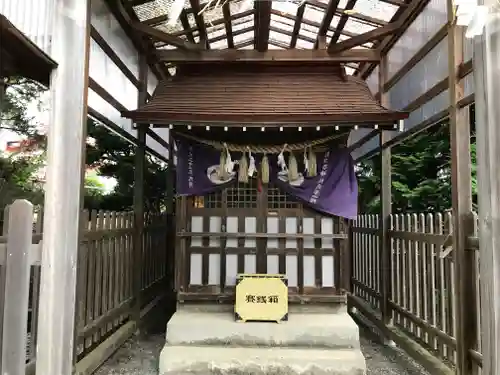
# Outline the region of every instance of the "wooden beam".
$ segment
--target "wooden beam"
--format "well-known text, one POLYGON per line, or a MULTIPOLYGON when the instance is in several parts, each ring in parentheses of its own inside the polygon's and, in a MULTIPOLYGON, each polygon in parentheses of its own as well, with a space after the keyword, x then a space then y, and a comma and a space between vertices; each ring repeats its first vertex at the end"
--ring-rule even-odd
POLYGON ((187 50, 195 50, 200 48, 197 45, 184 40, 178 37, 173 36, 155 28, 151 27, 139 22, 131 22, 131 26, 136 30, 148 36, 157 41, 163 42, 167 44, 172 45, 179 48, 187 50))
MULTIPOLYGON (((377 26, 382 26, 387 24, 388 22, 380 19, 369 16, 359 13, 358 13, 348 15, 352 18, 370 25, 377 26)), ((329 4, 327 4, 317 0, 307 0, 307 3, 312 6, 322 10, 327 11, 329 4)), ((344 13, 345 9, 337 8, 333 15, 342 16, 344 13)))
MULTIPOLYGON (((349 18, 349 15, 344 13, 341 17, 338 23, 335 31, 330 41, 329 46, 333 46, 338 40, 341 34, 341 33, 345 26, 349 18)), ((355 5, 357 0, 348 0, 348 1, 345 7, 345 10, 351 10, 353 9, 355 5)))
POLYGON ((223 6, 223 14, 225 29, 226 30, 227 44, 228 48, 234 48, 234 41, 232 29, 231 15, 230 8, 230 2, 226 1, 223 6))
POLYGON ((342 80, 347 83, 348 79, 346 71, 344 64, 341 64, 340 68, 341 76, 342 80))
POLYGON ((138 17, 130 6, 125 7, 121 0, 105 0, 105 2, 120 25, 132 42, 137 50, 146 56, 150 67, 155 75, 157 79, 163 79, 169 76, 169 72, 163 66, 159 65, 156 58, 153 54, 154 47, 153 42, 135 32, 131 25, 132 22, 139 22, 138 17))
MULTIPOLYGON (((293 31, 291 31, 280 28, 274 26, 270 26, 269 29, 271 31, 288 36, 293 37, 293 31)), ((298 34, 300 35, 296 36, 299 38, 297 39, 301 39, 311 43, 315 43, 316 40, 310 37, 298 34)))
POLYGON ((269 0, 261 0, 257 1, 254 1, 255 17, 255 38, 254 47, 257 51, 262 52, 266 51, 268 49, 268 45, 270 29, 271 14, 272 2, 269 0))
MULTIPOLYGON (((232 34, 233 37, 254 31, 254 26, 248 26, 248 27, 235 31, 232 34)), ((209 38, 209 43, 212 43, 226 39, 226 34, 222 34, 210 39, 209 38)), ((231 48, 235 48, 234 45, 234 41, 232 37, 231 40, 233 43, 233 47, 229 47, 231 50, 231 48)))
POLYGON ((239 44, 235 44, 235 49, 237 50, 241 48, 244 48, 250 46, 254 44, 254 38, 252 38, 247 40, 237 43, 239 44))
POLYGON ((340 2, 340 0, 329 0, 328 4, 326 7, 322 21, 318 31, 318 35, 315 43, 314 48, 317 49, 319 45, 319 38, 324 37, 326 37, 327 32, 330 25, 340 2))
MULTIPOLYGON (((137 142, 135 150, 134 171, 134 195, 133 199, 134 213, 134 228, 133 241, 134 245, 132 257, 135 266, 133 273, 133 291, 134 301, 131 311, 132 318, 138 325, 140 321, 140 313, 142 305, 141 290, 141 281, 143 260, 143 247, 145 203, 144 188, 146 153, 146 143, 148 124, 136 124, 137 132, 137 142)), ((141 87, 138 93, 138 100, 137 104, 139 108, 147 102, 147 93, 148 71, 144 58, 141 58, 139 62, 139 79, 141 87)))
POLYGON ((302 21, 304 14, 306 4, 304 2, 297 10, 297 14, 295 20, 293 31, 293 33, 290 44, 290 48, 295 48, 302 23, 302 21))
POLYGON ((183 27, 184 31, 186 31, 186 36, 189 42, 195 44, 194 36, 192 31, 190 31, 190 26, 187 14, 185 10, 183 9, 181 12, 180 16, 180 20, 183 27))
POLYGON ((463 60, 464 28, 455 26, 455 5, 453 0, 447 0, 448 27, 448 74, 449 116, 451 159, 451 195, 453 219, 452 246, 455 271, 453 280, 455 287, 455 336, 457 341, 456 354, 456 364, 457 374, 465 375, 474 373, 474 365, 468 350, 476 347, 475 340, 477 327, 475 290, 477 281, 475 277, 475 259, 474 254, 467 250, 467 238, 473 234, 472 188, 470 146, 470 120, 468 114, 468 108, 460 108, 458 102, 464 97, 464 85, 458 78, 459 67, 463 60))
POLYGON ((195 21, 199 31, 200 41, 200 45, 204 48, 208 49, 209 48, 207 32, 204 20, 202 14, 199 14, 201 10, 200 1, 198 0, 190 0, 191 7, 194 14, 195 21))
POLYGON ((402 22, 394 22, 382 27, 380 27, 370 31, 332 45, 332 43, 328 48, 329 52, 336 53, 348 50, 354 47, 359 46, 365 43, 373 41, 394 33, 402 26, 402 22))
MULTIPOLYGON (((391 200, 392 196, 391 191, 392 186, 391 173, 391 147, 386 147, 381 150, 380 156, 381 160, 381 186, 380 191, 381 213, 379 220, 380 235, 379 240, 381 255, 379 259, 381 293, 382 297, 381 304, 382 320, 386 325, 391 323, 392 311, 390 304, 392 293, 391 274, 392 276, 391 264, 392 260, 391 241, 389 236, 391 209, 391 200)), ((388 94, 384 90, 384 85, 388 78, 388 59, 385 55, 380 61, 379 72, 379 80, 380 104, 387 108, 388 106, 388 94)), ((382 147, 386 141, 390 140, 391 132, 382 130, 380 133, 380 146, 382 147)))
POLYGON ((325 50, 327 49, 326 40, 326 35, 318 35, 316 42, 317 44, 317 49, 321 50, 325 50))
POLYGON ((265 63, 274 62, 327 62, 336 63, 359 62, 374 62, 380 60, 380 56, 377 51, 371 50, 351 50, 333 54, 325 50, 301 50, 297 49, 279 50, 269 50, 265 52, 260 52, 255 50, 222 49, 224 50, 204 50, 192 51, 170 50, 158 50, 157 55, 160 60, 166 62, 193 62, 261 62, 265 63))
MULTIPOLYGON (((296 16, 287 13, 281 12, 275 9, 271 9, 271 14, 276 15, 289 20, 294 21, 296 20, 296 16)), ((320 28, 321 24, 321 23, 305 18, 303 18, 302 21, 303 24, 317 28, 320 28)), ((354 36, 359 34, 357 34, 346 30, 341 31, 341 35, 345 35, 350 37, 354 36)), ((327 31, 333 32, 337 29, 330 26, 327 31)))
MULTIPOLYGON (((475 113, 476 125, 476 141, 478 177, 479 229, 479 243, 481 303, 481 327, 480 338, 483 357, 482 366, 482 374, 500 374, 500 253, 499 249, 500 237, 500 180, 498 176, 498 161, 500 157, 500 107, 497 100, 500 96, 499 71, 500 61, 497 48, 500 44, 500 36, 498 32, 500 25, 499 17, 493 17, 486 25, 482 37, 476 37, 474 41, 474 74, 476 109, 475 113)), ((487 1, 484 5, 494 5, 493 1, 487 1)))
POLYGON ((282 41, 280 41, 270 38, 269 40, 269 44, 280 48, 287 49, 289 48, 288 44, 282 41))

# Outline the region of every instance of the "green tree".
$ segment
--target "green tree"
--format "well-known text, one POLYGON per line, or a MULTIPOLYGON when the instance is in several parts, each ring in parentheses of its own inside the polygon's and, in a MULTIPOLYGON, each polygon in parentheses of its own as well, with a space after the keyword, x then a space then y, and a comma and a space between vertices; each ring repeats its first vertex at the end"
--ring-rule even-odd
MULTIPOLYGON (((407 140, 392 149, 392 208, 394 213, 407 212, 434 212, 443 211, 451 208, 451 162, 450 147, 449 124, 444 123, 430 128, 414 137, 407 140)), ((359 197, 360 212, 373 213, 380 213, 380 157, 375 157, 358 165, 359 197)), ((476 201, 477 192, 476 181, 476 153, 475 138, 472 134, 471 139, 472 185, 474 201, 476 201)))
POLYGON ((44 165, 43 157, 39 156, 27 157, 0 157, 0 209, 11 203, 16 199, 25 199, 30 200, 33 204, 38 205, 43 203, 43 183, 37 179, 37 173, 44 165))
MULTIPOLYGON (((133 208, 135 157, 135 146, 89 118, 87 128, 89 137, 94 140, 87 145, 86 161, 88 166, 98 167, 100 175, 116 179, 117 183, 112 193, 102 197, 101 204, 102 209, 113 210, 124 210, 133 208)), ((146 208, 150 211, 158 212, 163 209, 166 194, 167 178, 167 171, 165 163, 159 162, 147 155, 146 162, 144 188, 146 208)))

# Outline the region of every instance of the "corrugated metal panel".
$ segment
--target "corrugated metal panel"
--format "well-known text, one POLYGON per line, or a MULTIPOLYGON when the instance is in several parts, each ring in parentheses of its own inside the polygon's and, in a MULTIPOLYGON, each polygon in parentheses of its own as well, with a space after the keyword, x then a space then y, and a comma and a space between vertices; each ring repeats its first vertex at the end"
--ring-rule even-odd
MULTIPOLYGON (((103 88, 124 107, 131 110, 137 108, 138 96, 138 91, 136 87, 122 72, 100 47, 96 42, 91 41, 89 72, 90 77, 103 88)), ((104 40, 110 46, 120 59, 137 79, 139 74, 139 54, 103 0, 91 0, 91 21, 92 25, 104 40)), ((119 111, 107 102, 93 90, 89 90, 88 105, 127 132, 135 138, 137 131, 133 129, 131 121, 122 117, 119 111)), ((147 145, 165 157, 168 153, 164 147, 149 137, 147 137, 147 145)), ((157 84, 157 80, 153 73, 149 70, 148 79, 148 92, 152 93, 157 84)), ((161 135, 168 138, 168 128, 161 131, 161 135)))
MULTIPOLYGON (((354 150, 350 153, 354 161, 358 159, 372 150, 378 147, 380 143, 380 139, 377 135, 363 145, 357 149, 354 150)), ((357 142, 357 141, 361 139, 369 133, 373 131, 372 129, 359 129, 357 130, 351 131, 348 142, 348 146, 353 144, 357 142)))
POLYGON ((126 114, 137 120, 158 123, 168 123, 168 121, 193 122, 235 122, 256 123, 277 122, 300 123, 328 122, 347 123, 392 123, 401 118, 407 118, 405 114, 390 111, 382 107, 374 98, 365 82, 353 77, 342 78, 339 66, 315 66, 313 70, 308 66, 265 66, 247 63, 241 64, 228 63, 224 64, 185 65, 180 68, 180 72, 171 80, 161 83, 150 102, 136 112, 126 114))
POLYGON ((53 0, 0 0, 0 13, 9 19, 9 21, 28 37, 41 49, 50 56, 50 44, 52 29, 51 30, 53 14, 52 10, 53 4, 53 0))
POLYGON ((389 90, 390 109, 400 110, 404 108, 413 101, 433 87, 436 84, 447 77, 448 73, 448 61, 447 38, 445 38, 418 63, 400 80, 389 90))
POLYGON ((396 73, 432 38, 447 21, 446 0, 431 0, 419 16, 417 16, 410 26, 391 49, 388 54, 388 74, 390 79, 396 73))
POLYGON ((379 67, 377 66, 366 80, 367 83, 371 91, 374 95, 378 93, 379 89, 378 85, 379 83, 379 67))

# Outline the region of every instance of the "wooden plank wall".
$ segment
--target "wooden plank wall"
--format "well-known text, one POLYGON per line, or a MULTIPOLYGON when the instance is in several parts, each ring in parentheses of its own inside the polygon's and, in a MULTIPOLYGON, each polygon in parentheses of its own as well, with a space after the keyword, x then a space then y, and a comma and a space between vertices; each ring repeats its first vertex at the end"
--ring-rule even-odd
MULTIPOLYGON (((181 198, 178 202, 178 211, 183 213, 177 217, 179 244, 178 256, 183 260, 178 263, 178 276, 177 287, 181 293, 180 300, 230 300, 233 296, 237 273, 280 273, 287 274, 291 301, 318 299, 340 301, 347 286, 342 277, 341 266, 348 256, 347 249, 348 228, 344 221, 337 217, 326 217, 305 209, 299 204, 286 208, 268 208, 269 201, 265 202, 266 207, 264 211, 255 204, 253 208, 230 208, 225 201, 217 207, 195 207, 200 198, 181 198), (265 216, 260 214, 265 211, 265 216)), ((227 192, 220 193, 223 197, 227 197, 227 192)), ((210 198, 205 197, 205 203, 210 198)))

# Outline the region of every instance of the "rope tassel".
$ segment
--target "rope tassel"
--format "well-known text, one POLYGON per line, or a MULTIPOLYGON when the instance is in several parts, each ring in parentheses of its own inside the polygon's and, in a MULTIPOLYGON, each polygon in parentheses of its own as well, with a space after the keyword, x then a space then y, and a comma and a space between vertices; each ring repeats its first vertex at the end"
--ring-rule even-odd
POLYGON ((268 158, 266 154, 264 154, 261 164, 261 179, 263 184, 268 184, 269 182, 270 173, 269 162, 268 158))
POLYGON ((309 149, 308 160, 307 176, 312 177, 316 176, 317 172, 317 164, 316 155, 314 151, 313 152, 312 147, 310 147, 309 149))
POLYGON ((294 152, 290 152, 288 163, 289 164, 288 169, 288 177, 289 181, 293 181, 297 180, 299 176, 298 167, 297 161, 293 153, 294 152))
POLYGON ((243 153, 241 158, 239 162, 239 171, 238 178, 239 182, 244 183, 248 183, 249 175, 248 163, 247 158, 245 153, 243 153))
POLYGON ((249 148, 248 147, 249 159, 248 176, 251 177, 252 177, 256 170, 256 164, 255 159, 252 154, 249 148))

